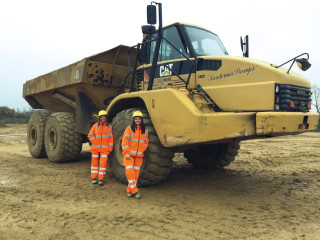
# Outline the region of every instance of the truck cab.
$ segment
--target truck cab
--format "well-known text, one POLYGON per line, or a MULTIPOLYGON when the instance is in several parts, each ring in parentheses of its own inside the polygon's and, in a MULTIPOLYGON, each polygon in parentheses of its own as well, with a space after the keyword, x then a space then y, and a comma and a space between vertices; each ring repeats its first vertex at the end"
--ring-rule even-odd
MULTIPOLYGON (((272 64, 244 57, 233 57, 229 55, 226 49, 218 36, 210 31, 200 27, 188 24, 179 23, 175 23, 163 28, 162 38, 155 70, 155 75, 152 90, 170 87, 184 88, 188 90, 193 89, 206 95, 213 107, 213 111, 281 111, 304 112, 308 111, 311 107, 311 99, 310 82, 305 78, 284 68, 280 68, 272 64)), ((147 90, 152 67, 152 63, 155 53, 157 33, 148 34, 148 42, 142 48, 143 56, 139 59, 143 64, 137 70, 137 74, 138 90, 147 90)))

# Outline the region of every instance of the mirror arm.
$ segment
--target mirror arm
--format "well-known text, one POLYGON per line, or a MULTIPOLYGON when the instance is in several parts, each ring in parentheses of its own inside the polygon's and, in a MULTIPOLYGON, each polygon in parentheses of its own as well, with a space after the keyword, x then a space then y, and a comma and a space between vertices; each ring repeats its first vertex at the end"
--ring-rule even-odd
POLYGON ((309 58, 309 54, 308 53, 305 53, 301 54, 293 58, 282 64, 278 66, 275 67, 278 68, 290 62, 291 60, 292 62, 292 63, 290 67, 287 72, 289 75, 289 72, 291 69, 293 65, 297 58, 303 55, 307 55, 307 61, 309 58))

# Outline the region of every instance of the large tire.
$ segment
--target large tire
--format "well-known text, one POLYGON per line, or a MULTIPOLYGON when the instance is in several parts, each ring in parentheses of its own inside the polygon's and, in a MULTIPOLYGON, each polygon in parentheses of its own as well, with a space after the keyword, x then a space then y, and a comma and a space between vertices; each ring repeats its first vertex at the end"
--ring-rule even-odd
POLYGON ((234 142, 217 144, 207 145, 203 145, 197 148, 198 149, 187 150, 184 154, 190 164, 191 163, 195 168, 202 169, 212 170, 215 169, 220 169, 231 164, 235 159, 238 154, 238 150, 240 149, 240 145, 239 141, 232 141, 234 142))
POLYGON ((76 130, 76 126, 74 114, 65 112, 58 112, 54 113, 48 118, 45 129, 45 147, 47 155, 50 161, 55 162, 67 162, 75 160, 77 156, 78 156, 82 149, 82 139, 81 135, 76 130))
POLYGON ((44 134, 46 121, 50 114, 48 113, 40 112, 36 112, 38 113, 33 113, 31 117, 30 118, 29 123, 27 129, 27 139, 29 151, 32 156, 32 157, 37 158, 46 157, 46 155, 44 143, 44 134))
POLYGON ((165 180, 171 171, 173 164, 172 160, 174 153, 171 149, 163 147, 160 142, 152 123, 149 115, 147 111, 142 109, 138 109, 128 109, 121 112, 116 115, 112 122, 114 141, 114 149, 110 155, 110 165, 113 172, 115 176, 119 181, 123 183, 127 183, 127 179, 125 173, 125 169, 123 165, 123 158, 121 145, 123 134, 127 126, 131 125, 132 121, 132 115, 134 111, 141 111, 143 114, 143 120, 145 125, 148 130, 149 134, 149 146, 147 150, 144 155, 143 165, 142 165, 138 182, 138 185, 152 185, 160 182, 165 180))

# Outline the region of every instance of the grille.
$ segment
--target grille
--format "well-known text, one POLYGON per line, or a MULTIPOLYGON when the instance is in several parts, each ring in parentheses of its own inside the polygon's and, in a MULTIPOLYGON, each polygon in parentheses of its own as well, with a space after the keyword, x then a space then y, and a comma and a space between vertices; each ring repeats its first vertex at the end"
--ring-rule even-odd
POLYGON ((308 104, 311 104, 311 91, 309 88, 305 88, 296 86, 288 85, 279 85, 279 92, 275 94, 277 95, 275 100, 276 104, 279 104, 279 109, 281 110, 299 112, 303 112, 308 111, 308 104), (290 102, 294 102, 294 107, 290 106, 290 102))

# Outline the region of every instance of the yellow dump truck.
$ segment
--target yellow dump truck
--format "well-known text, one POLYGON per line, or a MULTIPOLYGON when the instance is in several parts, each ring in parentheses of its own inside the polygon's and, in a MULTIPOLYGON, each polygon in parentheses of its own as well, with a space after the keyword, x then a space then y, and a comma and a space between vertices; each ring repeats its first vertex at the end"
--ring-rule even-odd
POLYGON ((109 160, 111 169, 120 182, 126 182, 122 158, 121 140, 126 127, 131 124, 133 111, 139 110, 143 112, 145 124, 149 131, 150 145, 145 155, 139 181, 140 185, 149 185, 165 180, 172 168, 172 159, 175 152, 183 152, 188 161, 195 167, 206 169, 222 168, 230 164, 235 158, 240 147, 240 141, 257 138, 270 137, 292 134, 297 134, 317 129, 319 114, 309 112, 311 105, 310 82, 305 78, 291 71, 292 63, 297 62, 304 71, 309 67, 308 54, 301 54, 308 58, 294 58, 288 61, 291 65, 289 69, 276 65, 248 58, 248 39, 241 43, 244 53, 243 57, 230 56, 217 35, 201 27, 182 23, 175 23, 162 28, 162 15, 161 4, 153 2, 147 9, 149 25, 142 26, 143 41, 135 46, 129 47, 121 45, 105 52, 89 57, 70 65, 26 82, 23 88, 23 96, 34 109, 45 109, 49 113, 37 112, 30 118, 27 135, 29 151, 33 157, 47 157, 53 162, 71 161, 76 159, 82 148, 83 143, 88 142, 87 135, 98 111, 102 109, 107 109, 108 119, 112 124, 115 144, 109 160), (158 18, 158 29, 154 27, 158 18))

